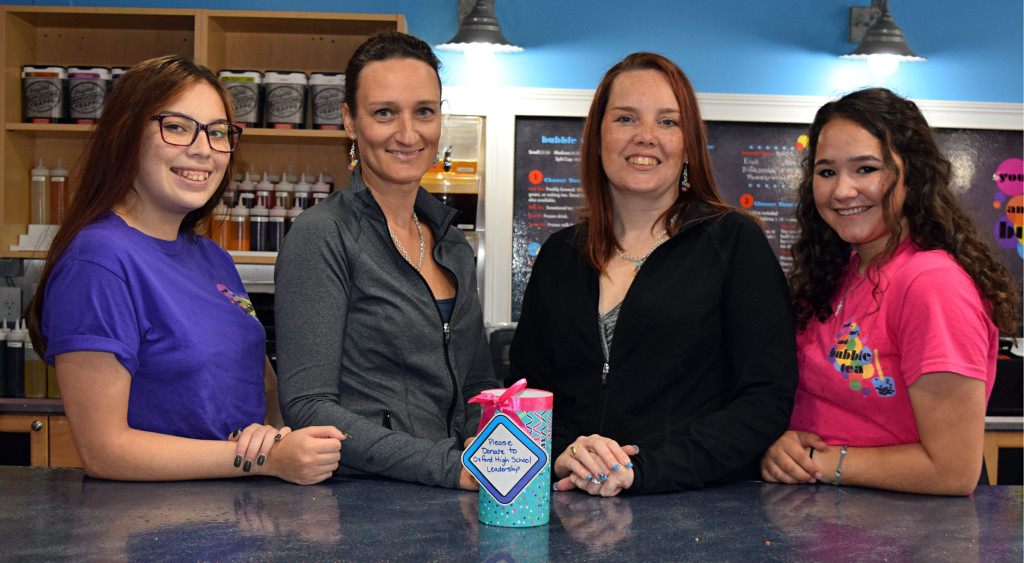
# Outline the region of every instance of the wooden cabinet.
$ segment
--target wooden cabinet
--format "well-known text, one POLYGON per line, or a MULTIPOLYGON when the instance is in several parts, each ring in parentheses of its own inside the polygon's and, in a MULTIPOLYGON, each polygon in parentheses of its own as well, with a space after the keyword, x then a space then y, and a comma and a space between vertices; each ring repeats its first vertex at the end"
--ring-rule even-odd
POLYGON ((33 414, 0 414, 0 433, 23 433, 28 435, 29 463, 33 466, 68 467, 82 467, 82 461, 74 444, 66 417, 57 415, 33 414))
MULTIPOLYGON (((86 125, 22 123, 21 67, 27 65, 92 66, 129 66, 145 59, 168 54, 189 55, 215 72, 227 69, 300 71, 305 72, 343 72, 354 49, 368 37, 382 30, 407 31, 404 15, 394 15, 161 9, 4 6, 0 9, 3 29, 0 53, 4 73, 0 83, 0 121, 3 125, 3 141, 0 145, 0 216, 4 221, 0 237, 0 257, 43 258, 45 253, 10 251, 10 247, 27 229, 29 210, 29 171, 41 156, 49 168, 60 158, 73 177, 90 128, 86 125)), ((252 129, 246 129, 236 156, 236 171, 253 169, 262 172, 272 165, 280 173, 290 165, 294 173, 331 171, 338 186, 348 184, 347 155, 350 142, 344 131, 252 129)), ((273 258, 236 257, 237 261, 273 262, 273 258)))

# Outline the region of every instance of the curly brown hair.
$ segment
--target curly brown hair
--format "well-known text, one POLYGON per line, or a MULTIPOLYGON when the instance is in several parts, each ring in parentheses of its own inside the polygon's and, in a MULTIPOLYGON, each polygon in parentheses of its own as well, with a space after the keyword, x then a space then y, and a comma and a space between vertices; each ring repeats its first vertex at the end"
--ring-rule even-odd
POLYGON ((916 104, 884 88, 870 88, 851 93, 820 108, 809 130, 809 151, 803 162, 796 217, 802 233, 791 249, 794 260, 789 276, 798 330, 803 330, 812 316, 822 321, 833 314, 831 303, 837 292, 839 281, 850 257, 851 247, 818 215, 813 194, 814 165, 819 136, 827 123, 834 119, 847 119, 861 126, 880 141, 885 167, 892 179, 883 196, 882 211, 889 235, 886 246, 876 262, 881 265, 891 258, 902 238, 900 223, 907 218, 911 240, 920 248, 926 250, 945 250, 964 268, 991 305, 990 318, 1003 334, 1015 334, 1018 326, 1017 309, 1020 292, 1011 276, 979 235, 972 220, 949 187, 951 164, 938 147, 933 132, 916 104), (902 175, 906 194, 902 209, 894 209, 896 187, 902 175), (905 165, 902 170, 893 157, 893 153, 899 155, 905 165))

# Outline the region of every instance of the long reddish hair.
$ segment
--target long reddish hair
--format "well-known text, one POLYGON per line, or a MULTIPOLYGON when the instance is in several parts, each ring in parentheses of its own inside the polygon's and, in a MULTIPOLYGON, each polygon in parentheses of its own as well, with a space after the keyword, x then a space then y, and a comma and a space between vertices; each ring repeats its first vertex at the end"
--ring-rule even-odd
MULTIPOLYGON (((689 181, 692 187, 686 192, 679 192, 675 201, 660 219, 680 216, 692 200, 701 200, 718 209, 723 214, 734 209, 722 200, 713 176, 704 123, 700 113, 696 95, 687 77, 677 65, 663 56, 646 52, 638 52, 629 55, 610 69, 604 76, 596 91, 585 123, 581 148, 581 180, 584 197, 584 206, 581 212, 587 235, 580 248, 581 257, 599 272, 604 273, 606 263, 613 253, 617 243, 613 226, 613 206, 608 180, 601 159, 601 130, 613 83, 622 74, 633 71, 654 70, 662 73, 668 81, 680 108, 683 137, 683 160, 689 162, 689 181)), ((677 223, 668 225, 670 236, 682 226, 677 223)))
MULTIPOLYGON (((36 292, 30 304, 27 322, 33 345, 40 355, 45 355, 46 343, 40 331, 42 311, 47 282, 55 265, 79 231, 130 197, 134 190, 133 183, 139 169, 144 136, 153 116, 193 85, 204 82, 212 86, 221 97, 229 122, 234 118, 229 95, 215 74, 188 58, 178 55, 171 55, 142 61, 125 72, 105 101, 103 113, 89 139, 81 160, 81 173, 72 177, 73 193, 66 220, 60 228, 51 244, 36 292)), ((181 224, 179 231, 194 234, 197 228, 211 213, 233 176, 233 153, 220 185, 204 206, 187 214, 181 224)))

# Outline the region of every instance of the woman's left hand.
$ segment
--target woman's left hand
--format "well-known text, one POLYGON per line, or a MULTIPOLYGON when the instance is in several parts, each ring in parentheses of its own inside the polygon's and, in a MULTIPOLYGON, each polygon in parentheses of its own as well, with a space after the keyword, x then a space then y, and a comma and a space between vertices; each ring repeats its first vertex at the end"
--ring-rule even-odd
POLYGON ((556 477, 561 479, 554 484, 555 491, 566 491, 577 487, 592 495, 615 496, 632 485, 634 476, 629 456, 638 453, 636 446, 621 446, 614 440, 595 434, 590 436, 580 436, 556 459, 553 470, 556 477))
POLYGON ((282 427, 280 430, 270 425, 262 425, 253 423, 244 429, 237 430, 229 436, 227 440, 236 442, 236 448, 234 462, 235 467, 240 467, 242 471, 249 472, 254 461, 258 466, 262 466, 275 443, 292 431, 289 427, 282 427))
POLYGON ((828 445, 817 435, 809 432, 788 430, 767 449, 761 462, 761 474, 764 481, 790 484, 807 483, 814 483, 822 477, 822 471, 819 465, 812 459, 812 455, 815 450, 824 451, 828 449, 828 445))

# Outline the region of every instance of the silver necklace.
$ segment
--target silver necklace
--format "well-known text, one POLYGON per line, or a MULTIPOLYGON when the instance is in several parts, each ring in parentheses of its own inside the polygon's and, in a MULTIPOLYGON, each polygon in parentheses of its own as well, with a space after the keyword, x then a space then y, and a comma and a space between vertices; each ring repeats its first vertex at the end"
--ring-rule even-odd
POLYGON ((413 266, 416 271, 419 272, 423 262, 425 250, 425 240, 422 229, 415 211, 412 211, 412 218, 417 229, 419 238, 419 258, 418 263, 414 265, 409 255, 402 244, 388 225, 388 230, 391 237, 401 254, 408 263, 413 266))
POLYGON ((665 241, 667 234, 667 229, 661 232, 648 252, 642 256, 636 257, 628 255, 621 251, 617 245, 616 245, 614 249, 617 255, 621 258, 636 263, 633 272, 633 277, 635 277, 649 256, 665 241))
POLYGON ((848 288, 843 294, 839 302, 834 311, 833 318, 837 317, 844 305, 846 299, 852 291, 859 287, 864 280, 862 277, 857 283, 848 288))

